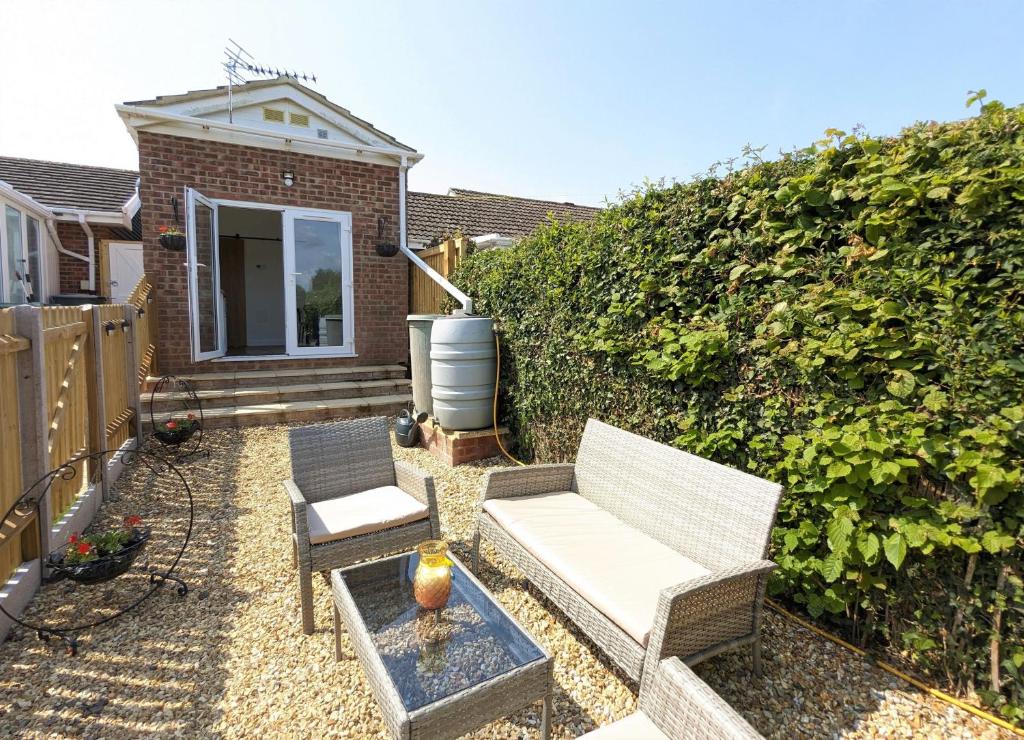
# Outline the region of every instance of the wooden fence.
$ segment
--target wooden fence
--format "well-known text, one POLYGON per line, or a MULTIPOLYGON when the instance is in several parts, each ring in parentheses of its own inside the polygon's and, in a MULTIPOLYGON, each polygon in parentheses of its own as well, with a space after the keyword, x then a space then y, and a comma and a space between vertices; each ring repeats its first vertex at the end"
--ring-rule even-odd
MULTIPOLYGON (((154 368, 153 325, 152 286, 144 276, 130 297, 131 303, 75 307, 48 307, 20 306, 0 310, 0 513, 5 512, 26 488, 48 471, 60 467, 73 458, 99 451, 120 449, 137 437, 140 424, 140 384, 154 368)), ((101 501, 108 487, 107 470, 99 464, 93 470, 81 461, 74 476, 58 476, 39 510, 41 521, 35 522, 34 515, 9 517, 0 528, 0 588, 20 565, 54 549, 64 541, 68 527, 84 528, 83 511, 94 512, 97 500, 91 508, 79 506, 86 496, 98 496, 101 501)))
MULTIPOLYGON (((29 340, 16 335, 13 309, 0 309, 0 443, 0 507, 6 512, 21 494, 23 486, 22 471, 22 444, 19 425, 20 410, 18 388, 18 374, 19 354, 25 353, 30 347, 29 340)), ((21 563, 38 557, 38 535, 33 511, 30 516, 14 516, 3 522, 0 531, 0 583, 6 580, 21 563)))
MULTIPOLYGON (((421 269, 410 267, 409 310, 410 314, 441 314, 441 303, 447 293, 425 273, 421 269)), ((448 278, 468 252, 470 241, 462 237, 456 237, 443 242, 438 246, 422 250, 416 254, 443 277, 448 278)))

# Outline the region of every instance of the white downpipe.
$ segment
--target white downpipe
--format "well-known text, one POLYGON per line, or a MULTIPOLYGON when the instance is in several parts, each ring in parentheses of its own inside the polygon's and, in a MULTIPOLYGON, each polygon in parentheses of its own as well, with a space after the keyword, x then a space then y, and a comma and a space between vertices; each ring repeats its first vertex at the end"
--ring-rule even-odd
POLYGON ((89 272, 88 283, 90 292, 95 292, 96 288, 95 281, 95 241, 94 234, 87 222, 85 214, 79 214, 78 220, 81 227, 87 236, 89 272))
POLYGON ((406 185, 408 167, 407 158, 403 155, 399 171, 399 205, 400 227, 400 250, 410 261, 463 305, 460 313, 473 314, 473 303, 471 299, 431 267, 407 246, 406 185))
POLYGON ((49 234, 58 253, 89 263, 89 257, 66 249, 61 242, 56 229, 56 222, 52 219, 46 219, 45 223, 49 234))

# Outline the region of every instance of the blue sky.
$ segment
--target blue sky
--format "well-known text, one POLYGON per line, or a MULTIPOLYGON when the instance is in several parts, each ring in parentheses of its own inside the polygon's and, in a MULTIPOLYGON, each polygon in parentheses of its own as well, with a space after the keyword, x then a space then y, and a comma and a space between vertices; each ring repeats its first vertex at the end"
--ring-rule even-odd
POLYGON ((220 59, 228 37, 236 39, 264 63, 318 73, 317 90, 427 155, 410 174, 412 188, 440 192, 452 186, 596 204, 648 179, 685 179, 751 144, 773 153, 812 142, 828 127, 849 128, 858 123, 877 134, 894 133, 914 120, 962 118, 967 90, 982 87, 1007 104, 1024 103, 1024 1, 902 2, 530 2, 310 2, 289 0, 240 2, 65 2, 0 0, 0 154, 135 168, 135 148, 113 109, 113 103, 223 84, 220 59))

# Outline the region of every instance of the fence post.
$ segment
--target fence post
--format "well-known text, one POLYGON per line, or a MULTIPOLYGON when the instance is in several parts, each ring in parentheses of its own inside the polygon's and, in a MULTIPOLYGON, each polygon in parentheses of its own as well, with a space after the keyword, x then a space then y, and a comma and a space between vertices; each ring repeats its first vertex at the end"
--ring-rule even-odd
MULTIPOLYGON (((50 423, 46 384, 45 343, 43 331, 42 309, 32 306, 18 306, 14 308, 15 328, 19 335, 28 339, 30 343, 30 349, 18 353, 17 366, 19 385, 19 415, 22 443, 22 491, 37 482, 49 469, 48 431, 50 423)), ((50 550, 49 536, 53 521, 51 511, 49 490, 38 506, 39 518, 38 525, 39 551, 44 561, 50 550)))
POLYGON ((126 378, 129 385, 129 406, 133 409, 134 423, 135 449, 141 447, 142 435, 141 397, 139 379, 139 372, 142 354, 142 349, 139 345, 137 322, 138 324, 138 310, 133 304, 129 303, 124 306, 124 317, 128 321, 129 329, 127 338, 128 344, 125 354, 126 360, 126 378))
MULTIPOLYGON (((107 429, 103 348, 103 324, 100 307, 92 305, 84 307, 85 320, 88 327, 90 361, 86 363, 88 384, 87 392, 90 420, 90 452, 99 452, 107 449, 107 429)), ((101 501, 107 499, 109 485, 106 460, 100 458, 99 469, 101 501)))

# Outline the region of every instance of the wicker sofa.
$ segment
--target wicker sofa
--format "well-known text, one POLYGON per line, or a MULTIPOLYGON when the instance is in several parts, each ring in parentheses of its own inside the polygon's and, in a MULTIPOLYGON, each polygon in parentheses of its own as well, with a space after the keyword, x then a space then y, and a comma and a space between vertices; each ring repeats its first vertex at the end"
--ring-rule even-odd
POLYGON ((725 649, 752 645, 755 674, 760 674, 760 622, 766 578, 776 565, 764 559, 781 492, 781 486, 590 419, 587 423, 575 464, 551 464, 491 471, 484 480, 474 541, 474 568, 478 568, 481 537, 516 566, 619 666, 644 688, 663 658, 679 655, 690 666, 725 649))
POLYGON ((661 661, 653 679, 639 698, 639 711, 583 736, 589 740, 661 740, 686 738, 690 740, 754 740, 763 738, 751 725, 708 686, 684 663, 677 658, 669 658, 661 661))

